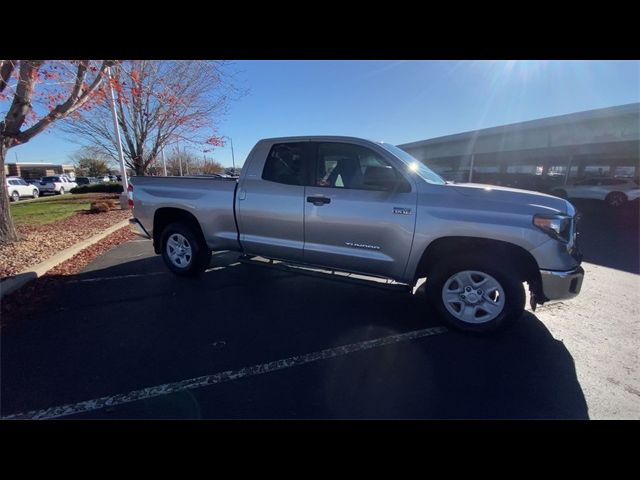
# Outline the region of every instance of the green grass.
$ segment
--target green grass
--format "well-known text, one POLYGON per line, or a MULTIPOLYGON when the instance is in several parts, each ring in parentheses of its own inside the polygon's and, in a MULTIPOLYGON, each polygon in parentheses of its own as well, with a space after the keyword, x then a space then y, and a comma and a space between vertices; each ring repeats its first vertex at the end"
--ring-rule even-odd
POLYGON ((81 210, 88 210, 91 202, 95 199, 93 195, 77 195, 72 197, 71 195, 63 195, 65 196, 46 197, 33 201, 12 203, 10 207, 13 220, 16 225, 41 225, 61 220, 66 218, 81 210))

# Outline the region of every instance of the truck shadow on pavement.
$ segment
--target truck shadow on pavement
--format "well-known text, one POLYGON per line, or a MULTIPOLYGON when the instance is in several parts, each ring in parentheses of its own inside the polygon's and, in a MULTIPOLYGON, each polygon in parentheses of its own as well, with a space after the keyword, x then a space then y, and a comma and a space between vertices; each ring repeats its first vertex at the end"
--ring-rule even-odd
MULTIPOLYGON (((411 295, 237 263, 237 254, 213 255, 209 271, 199 279, 177 278, 167 272, 157 256, 129 254, 130 243, 109 252, 118 260, 115 264, 66 278, 42 310, 2 330, 2 415, 63 405, 296 356, 334 347, 442 325, 432 309, 425 301, 423 288, 411 295)), ((527 312, 519 322, 504 332, 484 337, 469 336, 452 331, 354 353, 249 378, 145 400, 111 409, 88 412, 78 418, 539 418, 587 419, 589 414, 570 353, 533 314, 527 312)))

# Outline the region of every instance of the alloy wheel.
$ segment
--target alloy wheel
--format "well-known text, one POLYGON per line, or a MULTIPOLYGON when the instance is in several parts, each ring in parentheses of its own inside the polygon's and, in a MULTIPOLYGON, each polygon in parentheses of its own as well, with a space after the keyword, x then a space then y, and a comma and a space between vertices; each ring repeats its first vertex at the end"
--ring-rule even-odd
POLYGON ((444 284, 442 290, 442 299, 445 307, 449 313, 462 322, 473 324, 479 324, 489 322, 496 318, 504 310, 506 298, 503 287, 496 279, 487 273, 471 270, 465 270, 452 275, 444 284))

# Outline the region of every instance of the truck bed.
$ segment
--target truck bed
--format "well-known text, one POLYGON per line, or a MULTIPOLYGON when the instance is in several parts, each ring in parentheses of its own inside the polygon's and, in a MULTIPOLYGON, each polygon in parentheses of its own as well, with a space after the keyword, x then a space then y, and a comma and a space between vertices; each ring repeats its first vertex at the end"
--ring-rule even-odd
POLYGON ((235 178, 194 177, 134 176, 130 181, 134 188, 135 208, 135 215, 145 227, 149 234, 153 236, 154 215, 158 210, 174 208, 184 210, 193 215, 200 225, 208 245, 212 250, 238 249, 237 236, 238 238, 234 214, 235 195, 238 182, 235 178))

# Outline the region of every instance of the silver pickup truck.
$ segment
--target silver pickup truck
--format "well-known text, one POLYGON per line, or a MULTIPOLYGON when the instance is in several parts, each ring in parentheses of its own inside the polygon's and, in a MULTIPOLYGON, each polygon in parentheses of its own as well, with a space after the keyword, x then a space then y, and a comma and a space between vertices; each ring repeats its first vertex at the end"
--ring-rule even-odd
POLYGON ((240 251, 245 259, 259 258, 296 267, 313 268, 360 278, 384 279, 387 284, 412 290, 419 280, 425 278, 428 297, 442 317, 458 329, 480 333, 504 326, 522 315, 526 299, 524 281, 529 285, 532 307, 553 300, 569 299, 579 294, 584 274, 576 241, 576 211, 569 201, 540 193, 485 185, 449 183, 407 153, 391 144, 348 137, 321 136, 264 139, 258 142, 248 156, 239 179, 188 177, 132 177, 129 193, 137 231, 153 240, 155 252, 162 255, 167 267, 177 275, 199 275, 208 267, 211 251, 240 251))

